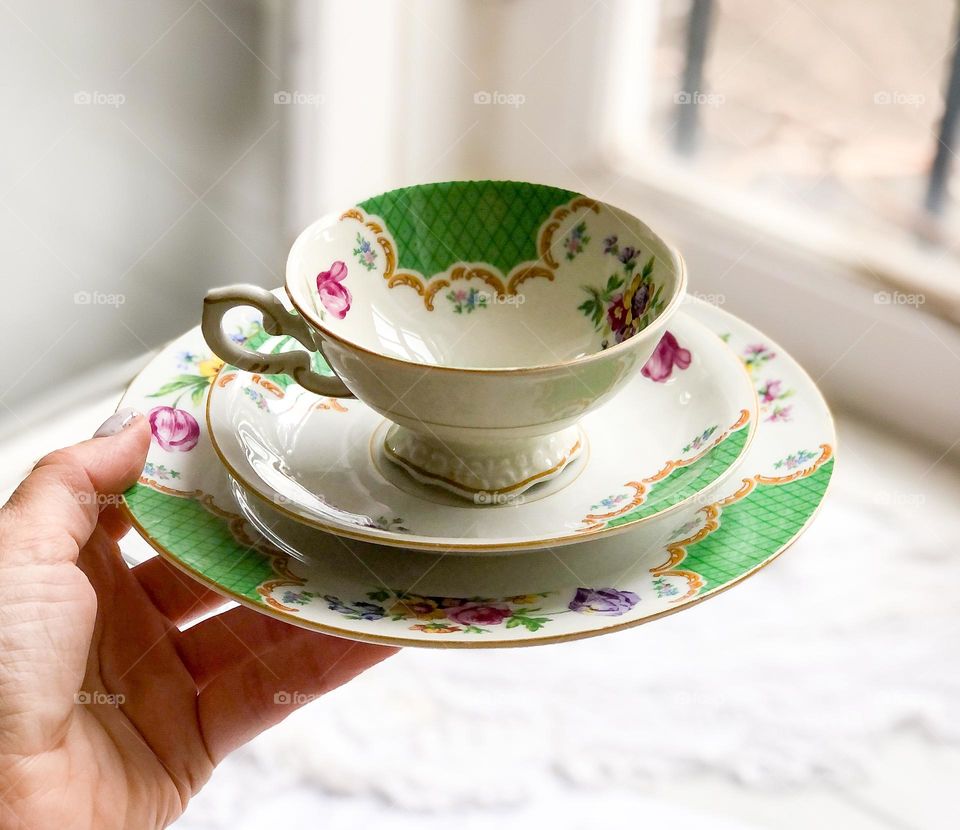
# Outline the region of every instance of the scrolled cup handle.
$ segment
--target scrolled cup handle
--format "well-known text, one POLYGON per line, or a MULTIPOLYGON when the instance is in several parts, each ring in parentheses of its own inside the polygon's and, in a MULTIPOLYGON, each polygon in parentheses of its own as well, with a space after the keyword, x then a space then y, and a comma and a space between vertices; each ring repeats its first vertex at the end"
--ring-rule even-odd
POLYGON ((212 290, 205 295, 201 325, 201 330, 205 340, 216 355, 226 362, 249 372, 288 375, 307 390, 326 397, 351 398, 355 396, 337 376, 325 376, 312 371, 309 351, 296 351, 267 355, 242 347, 225 335, 223 328, 223 317, 234 307, 250 306, 262 312, 264 329, 271 335, 287 335, 293 337, 308 349, 315 350, 312 331, 302 317, 287 311, 277 297, 265 289, 251 285, 235 285, 212 290))

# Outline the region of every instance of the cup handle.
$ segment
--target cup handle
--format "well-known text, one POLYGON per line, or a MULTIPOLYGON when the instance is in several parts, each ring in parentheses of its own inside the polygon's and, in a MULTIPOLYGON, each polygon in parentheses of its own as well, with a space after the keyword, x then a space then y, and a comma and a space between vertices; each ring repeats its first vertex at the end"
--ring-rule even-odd
POLYGON ((286 374, 307 390, 326 397, 342 398, 355 397, 338 376, 322 376, 311 369, 311 358, 307 351, 296 351, 267 355, 242 347, 225 335, 222 324, 224 315, 234 307, 249 306, 263 312, 263 328, 271 335, 287 335, 294 338, 311 351, 316 350, 312 331, 302 317, 287 311, 275 295, 263 288, 251 285, 236 285, 210 290, 205 297, 201 325, 201 330, 205 340, 216 355, 226 362, 246 371, 267 374, 286 374))

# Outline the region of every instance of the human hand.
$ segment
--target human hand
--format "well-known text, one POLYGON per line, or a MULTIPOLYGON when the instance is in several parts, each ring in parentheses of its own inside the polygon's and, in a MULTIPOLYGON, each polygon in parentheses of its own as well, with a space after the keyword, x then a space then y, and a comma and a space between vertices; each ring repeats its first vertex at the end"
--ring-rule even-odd
POLYGON ((238 606, 181 631, 177 627, 223 605, 226 601, 155 558, 131 569, 122 560, 116 541, 130 528, 115 503, 141 472, 151 436, 145 418, 128 410, 106 421, 93 439, 45 456, 0 511, 0 827, 29 830, 159 828, 175 820, 223 757, 296 709, 301 701, 335 688, 392 653, 394 649, 350 642, 303 630, 238 606), (298 691, 287 697, 276 703, 277 691, 298 691))

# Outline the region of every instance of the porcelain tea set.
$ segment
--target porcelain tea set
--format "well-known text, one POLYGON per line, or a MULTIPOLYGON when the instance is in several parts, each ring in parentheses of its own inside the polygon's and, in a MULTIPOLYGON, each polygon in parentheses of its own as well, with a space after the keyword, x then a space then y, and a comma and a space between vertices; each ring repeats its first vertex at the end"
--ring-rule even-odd
POLYGON ((428 183, 383 193, 316 221, 301 234, 290 251, 282 290, 236 285, 208 292, 200 326, 173 342, 138 375, 120 404, 148 410, 155 435, 144 473, 124 499, 134 525, 163 557, 225 596, 298 625, 368 642, 459 647, 527 645, 604 633, 671 613, 738 582, 776 557, 810 524, 832 474, 834 435, 830 414, 813 382, 786 353, 747 324, 689 295, 683 258, 639 219, 618 208, 569 190, 512 180, 428 183))

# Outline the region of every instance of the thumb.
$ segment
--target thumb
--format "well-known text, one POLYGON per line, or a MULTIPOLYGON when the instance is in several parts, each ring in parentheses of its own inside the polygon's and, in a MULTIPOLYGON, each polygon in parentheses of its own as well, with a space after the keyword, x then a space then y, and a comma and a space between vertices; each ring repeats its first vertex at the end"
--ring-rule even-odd
POLYGON ((145 418, 133 409, 119 410, 99 428, 92 439, 53 452, 42 458, 0 511, 0 563, 75 561, 80 548, 86 543, 96 526, 101 508, 111 500, 105 497, 121 494, 136 481, 143 467, 150 439, 150 432, 145 418))

